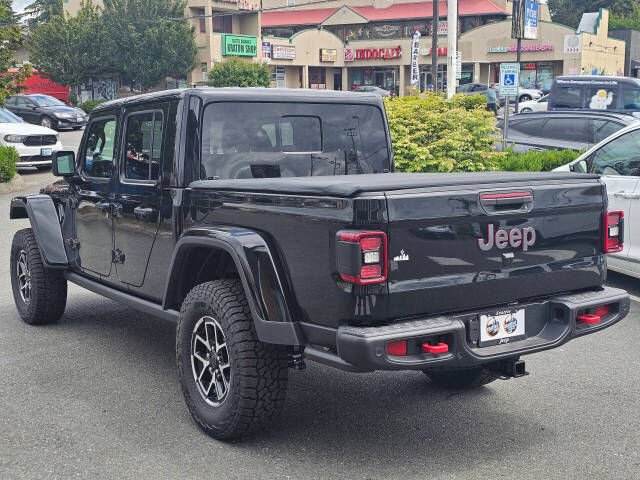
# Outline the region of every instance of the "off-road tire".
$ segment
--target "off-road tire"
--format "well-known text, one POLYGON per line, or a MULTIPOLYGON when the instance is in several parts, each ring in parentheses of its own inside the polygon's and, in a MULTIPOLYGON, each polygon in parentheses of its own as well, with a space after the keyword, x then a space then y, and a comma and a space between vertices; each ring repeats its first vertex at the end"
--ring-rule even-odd
POLYGON ((51 269, 45 267, 35 236, 31 227, 16 232, 13 239, 10 256, 10 272, 13 295, 17 310, 25 323, 32 325, 54 323, 63 315, 66 306, 67 294, 67 282, 60 269, 51 269), (20 294, 19 282, 17 270, 19 260, 21 256, 21 252, 25 253, 30 279, 30 297, 27 303, 20 294))
POLYGON ((480 368, 461 369, 439 370, 423 371, 428 376, 432 383, 440 387, 453 390, 461 390, 478 388, 494 381, 500 377, 497 374, 486 368, 478 367, 480 368))
POLYGON ((240 280, 217 280, 195 286, 187 295, 181 307, 176 336, 176 352, 179 382, 188 408, 194 419, 205 432, 216 439, 227 440, 240 437, 263 428, 278 415, 284 405, 288 378, 288 359, 285 347, 263 343, 258 340, 250 310, 240 280), (216 406, 207 403, 193 375, 191 353, 194 331, 199 321, 206 317, 215 319, 220 326, 226 339, 230 369, 229 387, 224 400, 216 406))

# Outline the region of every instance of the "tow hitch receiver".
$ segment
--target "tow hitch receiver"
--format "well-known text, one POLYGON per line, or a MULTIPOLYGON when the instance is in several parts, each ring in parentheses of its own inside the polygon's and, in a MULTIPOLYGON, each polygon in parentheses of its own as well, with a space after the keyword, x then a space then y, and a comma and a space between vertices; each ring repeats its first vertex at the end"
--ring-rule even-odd
POLYGON ((519 360, 506 360, 508 361, 500 362, 497 366, 497 371, 500 375, 500 378, 506 380, 510 378, 517 378, 529 375, 529 372, 526 371, 525 365, 525 361, 519 360))

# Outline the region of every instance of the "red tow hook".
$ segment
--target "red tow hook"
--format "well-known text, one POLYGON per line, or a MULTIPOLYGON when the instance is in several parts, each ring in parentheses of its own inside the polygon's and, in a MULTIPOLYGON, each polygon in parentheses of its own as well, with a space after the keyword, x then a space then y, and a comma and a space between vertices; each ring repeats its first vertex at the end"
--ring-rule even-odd
POLYGON ((427 343, 423 343, 421 347, 422 347, 423 352, 433 354, 439 354, 448 352, 448 345, 445 343, 440 342, 436 345, 431 345, 427 343))
POLYGON ((582 323, 587 324, 595 324, 600 322, 602 318, 598 315, 592 314, 584 314, 582 315, 578 315, 577 320, 582 323))

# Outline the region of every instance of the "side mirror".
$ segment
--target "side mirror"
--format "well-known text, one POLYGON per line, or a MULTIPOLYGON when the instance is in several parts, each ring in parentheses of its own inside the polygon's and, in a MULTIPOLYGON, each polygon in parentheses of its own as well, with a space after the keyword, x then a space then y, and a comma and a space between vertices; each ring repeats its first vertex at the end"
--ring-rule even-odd
POLYGON ((581 173, 587 173, 588 167, 587 161, 585 160, 581 160, 579 161, 574 163, 570 165, 570 169, 572 172, 581 173))
POLYGON ((75 153, 72 151, 54 151, 52 154, 52 172, 54 176, 69 177, 74 175, 75 171, 75 153))

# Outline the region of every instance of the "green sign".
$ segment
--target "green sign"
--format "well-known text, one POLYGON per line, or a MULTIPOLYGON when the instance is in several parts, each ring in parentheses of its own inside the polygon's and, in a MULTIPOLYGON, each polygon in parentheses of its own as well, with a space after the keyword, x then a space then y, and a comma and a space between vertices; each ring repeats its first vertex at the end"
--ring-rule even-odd
POLYGON ((257 37, 253 36, 230 35, 226 34, 222 36, 222 55, 247 56, 257 56, 257 37))

